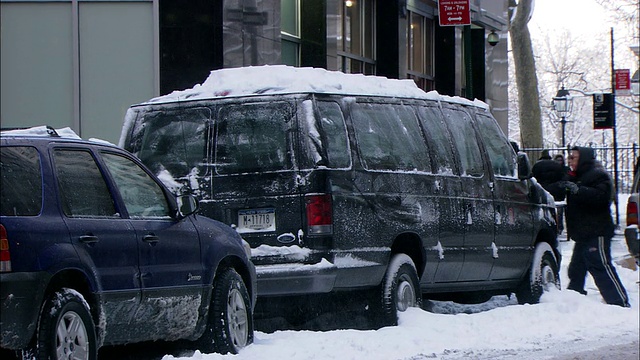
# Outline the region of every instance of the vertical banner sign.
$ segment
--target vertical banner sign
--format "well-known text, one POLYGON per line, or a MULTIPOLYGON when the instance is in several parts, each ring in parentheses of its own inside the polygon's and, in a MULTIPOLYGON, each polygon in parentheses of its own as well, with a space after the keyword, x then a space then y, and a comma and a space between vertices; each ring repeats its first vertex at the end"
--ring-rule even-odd
POLYGON ((602 93, 600 94, 593 94, 593 117, 594 121, 593 126, 594 129, 612 129, 615 125, 614 121, 615 117, 614 110, 614 96, 610 93, 602 93))
POLYGON ((470 0, 438 0, 439 12, 439 25, 444 26, 471 25, 470 16, 470 0))
POLYGON ((614 69, 615 81, 615 95, 630 95, 631 84, 630 83, 630 69, 614 69))

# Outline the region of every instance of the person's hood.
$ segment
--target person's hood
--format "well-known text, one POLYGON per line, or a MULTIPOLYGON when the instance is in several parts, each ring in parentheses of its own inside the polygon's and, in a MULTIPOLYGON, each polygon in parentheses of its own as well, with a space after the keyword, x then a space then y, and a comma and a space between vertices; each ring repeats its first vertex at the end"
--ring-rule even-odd
POLYGON ((579 176, 591 169, 595 166, 595 152, 593 148, 589 147, 576 147, 580 155, 578 165, 576 171, 576 175, 579 176))

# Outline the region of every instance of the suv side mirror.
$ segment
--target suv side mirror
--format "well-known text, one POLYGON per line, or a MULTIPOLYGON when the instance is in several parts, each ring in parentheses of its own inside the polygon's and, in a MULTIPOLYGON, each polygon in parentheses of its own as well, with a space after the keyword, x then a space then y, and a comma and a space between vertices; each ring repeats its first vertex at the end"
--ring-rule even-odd
POLYGON ((177 216, 181 219, 193 214, 197 211, 199 207, 199 203, 197 199, 192 195, 181 195, 176 198, 178 207, 178 212, 177 216))
POLYGON ((518 177, 520 180, 524 180, 529 179, 532 177, 531 168, 530 162, 526 153, 520 151, 517 155, 517 163, 518 177))

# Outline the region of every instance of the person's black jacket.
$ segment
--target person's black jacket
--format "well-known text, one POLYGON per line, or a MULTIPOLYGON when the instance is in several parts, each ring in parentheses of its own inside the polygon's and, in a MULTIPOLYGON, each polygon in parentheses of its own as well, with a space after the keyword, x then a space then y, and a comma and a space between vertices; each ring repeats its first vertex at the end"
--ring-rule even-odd
POLYGON ((595 236, 613 236, 614 228, 610 210, 612 194, 612 182, 610 176, 602 166, 595 161, 593 148, 583 147, 577 147, 580 154, 578 166, 570 177, 570 181, 575 182, 578 186, 578 193, 567 193, 566 219, 568 232, 576 243, 595 236))
POLYGON ((555 201, 561 201, 565 199, 566 190, 563 182, 567 180, 566 172, 562 165, 553 160, 547 159, 542 159, 535 163, 532 169, 532 173, 540 185, 552 195, 555 201))

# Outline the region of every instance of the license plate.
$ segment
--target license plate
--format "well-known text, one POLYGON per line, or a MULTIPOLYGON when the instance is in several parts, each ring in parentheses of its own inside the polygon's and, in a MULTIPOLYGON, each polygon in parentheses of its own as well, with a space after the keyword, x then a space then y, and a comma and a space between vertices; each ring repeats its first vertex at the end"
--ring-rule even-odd
POLYGON ((268 208, 264 209, 254 209, 238 210, 238 218, 237 231, 241 233, 254 232, 266 232, 275 231, 275 208, 268 208))

